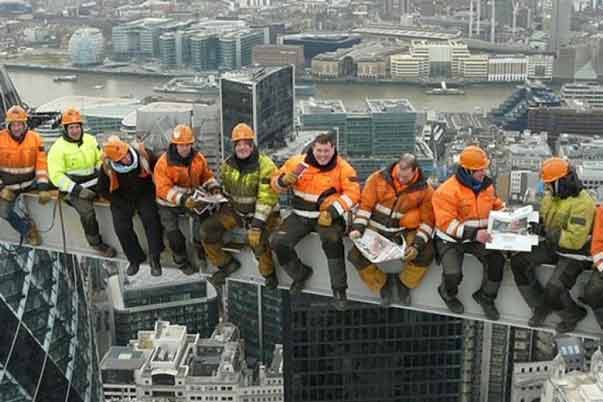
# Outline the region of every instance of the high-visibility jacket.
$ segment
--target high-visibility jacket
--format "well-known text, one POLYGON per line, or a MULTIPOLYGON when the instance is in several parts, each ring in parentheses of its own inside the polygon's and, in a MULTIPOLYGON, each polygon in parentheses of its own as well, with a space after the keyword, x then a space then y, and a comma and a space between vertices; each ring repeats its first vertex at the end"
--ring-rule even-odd
POLYGON ((593 260, 595 266, 598 270, 603 272, 603 205, 596 208, 596 213, 592 232, 591 253, 593 260))
POLYGON ((214 177, 213 173, 209 167, 205 158, 200 152, 194 151, 192 157, 189 162, 184 162, 177 154, 175 147, 170 146, 167 152, 160 157, 154 169, 154 178, 156 189, 156 201, 161 205, 171 207, 176 207, 181 206, 187 195, 191 195, 197 187, 204 187, 208 190, 219 188, 219 184, 214 177))
POLYGON ((486 176, 480 189, 477 193, 470 187, 462 182, 458 174, 451 177, 435 190, 432 199, 436 224, 436 236, 448 241, 472 241, 478 229, 486 228, 488 224, 488 218, 491 211, 504 208, 504 202, 497 197, 492 180, 486 176))
POLYGON ((224 193, 229 199, 232 206, 241 215, 253 217, 252 225, 259 226, 263 226, 275 206, 278 202, 278 194, 272 188, 270 183, 272 176, 277 169, 273 161, 266 155, 256 153, 250 157, 252 160, 246 163, 242 169, 234 157, 230 157, 222 163, 220 170, 220 180, 222 184, 224 193))
POLYGON ((369 227, 376 229, 384 235, 399 233, 402 229, 416 229, 418 234, 426 243, 432 238, 435 221, 431 199, 433 194, 433 188, 427 183, 422 171, 418 169, 413 181, 407 185, 402 185, 397 178, 399 167, 398 162, 386 168, 373 173, 367 180, 361 195, 359 208, 356 213, 354 224, 358 229, 369 227))
POLYGON ((360 200, 360 184, 355 169, 346 161, 338 156, 325 167, 312 163, 308 163, 312 160, 304 154, 292 157, 274 174, 272 181, 272 187, 278 192, 285 192, 288 187, 280 187, 279 178, 287 173, 294 172, 300 163, 304 162, 309 164, 297 182, 292 186, 293 194, 292 208, 295 214, 308 218, 318 218, 320 211, 326 210, 332 207, 340 217, 360 200))
POLYGON ((586 190, 581 190, 576 196, 572 196, 565 198, 555 197, 550 194, 546 194, 541 202, 540 211, 540 216, 545 227, 545 231, 560 231, 560 236, 558 246, 558 253, 570 258, 584 259, 580 256, 590 256, 590 246, 589 242, 595 214, 596 204, 594 200, 586 190))
MULTIPOLYGON (((150 160, 149 155, 142 143, 141 143, 136 146, 136 150, 138 154, 140 167, 138 176, 142 178, 152 177, 152 171, 150 165, 150 160)), ((112 170, 110 175, 109 192, 111 193, 119 189, 119 178, 118 173, 112 170)))
POLYGON ((0 130, 0 186, 8 188, 12 190, 25 190, 32 186, 35 180, 39 186, 43 187, 48 185, 48 176, 47 157, 44 149, 43 142, 39 134, 32 130, 28 130, 20 142, 16 140, 12 137, 7 129, 0 130))
POLYGON ((81 138, 81 142, 74 142, 68 141, 63 137, 59 138, 51 147, 48 154, 48 168, 50 180, 60 191, 64 192, 71 193, 77 185, 88 188, 96 186, 98 179, 98 169, 102 163, 101 156, 102 153, 94 136, 84 133, 81 138))

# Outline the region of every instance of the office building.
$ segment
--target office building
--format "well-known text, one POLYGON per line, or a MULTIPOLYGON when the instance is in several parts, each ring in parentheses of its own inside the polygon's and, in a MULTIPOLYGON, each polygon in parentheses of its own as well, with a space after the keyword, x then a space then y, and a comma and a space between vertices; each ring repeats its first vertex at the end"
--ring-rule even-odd
POLYGON ((145 18, 112 27, 112 38, 113 54, 116 59, 126 59, 138 56, 151 57, 157 57, 159 54, 159 38, 162 32, 162 28, 173 20, 166 18, 145 18))
POLYGON ((216 34, 204 33, 196 34, 191 36, 189 42, 190 42, 191 64, 194 70, 198 71, 209 70, 217 70, 220 60, 220 53, 218 36, 216 34))
POLYGON ((229 281, 227 301, 228 320, 238 327, 242 338, 245 343, 245 350, 248 364, 253 367, 258 363, 266 364, 272 361, 276 344, 283 344, 282 335, 289 297, 287 290, 272 290, 260 285, 234 281, 229 281))
POLYGON ((552 0, 552 14, 550 23, 549 42, 548 50, 558 55, 561 47, 566 44, 570 37, 570 25, 573 8, 573 2, 565 0, 552 0))
POLYGON ((524 56, 502 55, 490 56, 488 62, 488 81, 503 81, 507 82, 520 81, 522 82, 527 80, 528 76, 528 57, 524 56))
POLYGON ((533 132, 539 132, 544 131, 549 134, 549 139, 556 140, 562 133, 586 135, 592 136, 601 134, 600 128, 603 123, 603 110, 599 109, 563 107, 558 105, 554 106, 541 105, 543 106, 535 106, 528 111, 528 128, 533 132))
POLYGON ((262 365, 255 373, 246 369, 245 353, 238 328, 229 322, 220 323, 210 335, 205 337, 197 333, 188 332, 186 326, 171 324, 165 321, 157 321, 152 330, 138 331, 137 336, 125 346, 113 346, 102 359, 101 368, 104 397, 107 402, 120 401, 134 399, 139 402, 154 402, 160 400, 197 401, 229 401, 256 402, 260 401, 283 402, 283 372, 282 367, 283 357, 281 344, 276 346, 271 366, 262 365))
POLYGON ((563 101, 577 101, 582 102, 587 105, 594 108, 603 108, 603 86, 593 83, 569 83, 563 85, 560 92, 561 97, 563 101))
POLYGON ((286 65, 294 65, 296 70, 296 74, 303 74, 304 62, 303 47, 298 45, 256 45, 252 51, 252 64, 263 66, 286 65))
POLYGON ((177 271, 165 271, 160 282, 151 276, 148 270, 142 269, 135 277, 125 277, 122 272, 109 278, 107 290, 110 301, 113 307, 114 327, 114 345, 127 345, 130 339, 135 338, 138 332, 153 326, 157 319, 167 320, 185 326, 204 337, 208 337, 218 320, 218 302, 215 290, 211 287, 198 275, 195 280, 177 271))
POLYGON ((252 51, 255 46, 265 44, 264 33, 260 30, 238 30, 240 31, 228 32, 223 34, 219 37, 218 46, 220 57, 218 68, 229 70, 237 69, 252 64, 252 51))
POLYGON ((0 389, 0 401, 86 402, 98 402, 102 400, 96 344, 82 272, 85 268, 80 266, 75 256, 5 245, 0 245, 1 260, 0 265, 0 319, 2 323, 0 334, 0 359, 2 363, 2 379, 0 389))
POLYGON ((360 43, 361 39, 360 35, 356 35, 327 33, 306 33, 304 34, 286 35, 281 37, 282 44, 287 45, 298 45, 303 46, 305 63, 306 65, 310 65, 312 59, 319 54, 329 52, 333 52, 342 48, 350 48, 360 43))
POLYGON ((292 66, 284 66, 282 67, 270 67, 252 68, 234 73, 228 73, 223 75, 220 82, 220 95, 222 115, 222 130, 224 149, 229 150, 231 146, 230 142, 231 132, 235 125, 242 122, 249 124, 255 131, 260 146, 272 144, 284 144, 286 135, 293 129, 294 111, 294 75, 292 66))
POLYGON ((69 41, 69 51, 71 58, 71 63, 76 66, 85 66, 99 64, 103 64, 104 48, 104 39, 100 30, 96 28, 80 28, 74 32, 69 41))
POLYGON ((468 57, 461 60, 460 65, 460 74, 467 80, 485 81, 488 80, 489 62, 489 57, 486 55, 473 55, 468 57))
POLYGON ((439 402, 458 401, 463 387, 463 354, 464 344, 463 323, 461 319, 421 313, 400 309, 384 309, 370 304, 352 303, 346 312, 338 312, 333 309, 328 298, 305 294, 291 299, 288 324, 284 334, 285 399, 289 402, 314 401, 360 401, 377 400, 381 402, 430 400, 439 402))
POLYGON ((167 68, 171 68, 175 67, 177 63, 176 46, 176 34, 172 32, 162 34, 159 38, 159 55, 162 67, 167 68))
POLYGON ((528 58, 528 79, 533 80, 539 80, 543 81, 552 80, 553 76, 554 64, 554 56, 550 55, 529 55, 528 58))

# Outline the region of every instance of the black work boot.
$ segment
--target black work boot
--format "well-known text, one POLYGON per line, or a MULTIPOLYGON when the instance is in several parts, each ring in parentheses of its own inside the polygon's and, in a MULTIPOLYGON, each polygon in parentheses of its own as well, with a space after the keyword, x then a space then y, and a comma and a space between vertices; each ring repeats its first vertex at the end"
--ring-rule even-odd
MULTIPOLYGON (((292 283, 289 290, 291 296, 295 296, 300 295, 304 287, 306 282, 312 275, 314 271, 310 267, 300 263, 298 268, 300 272, 296 274, 296 277, 292 283)), ((296 263, 296 261, 292 261, 292 263, 296 263)))
POLYGON ((95 245, 92 245, 92 248, 99 253, 102 257, 107 258, 114 258, 117 254, 115 249, 101 241, 101 242, 95 245))
POLYGON ((460 300, 455 296, 457 295, 452 296, 448 295, 443 288, 443 283, 437 288, 440 296, 443 300, 450 311, 456 314, 464 314, 464 306, 460 300))
POLYGON ((179 266, 180 270, 186 275, 188 276, 193 275, 196 271, 193 266, 192 266, 188 260, 187 259, 184 263, 179 266))
POLYGON ((216 288, 218 288, 224 285, 228 276, 240 269, 240 262, 233 257, 229 262, 223 266, 218 268, 218 271, 216 272, 210 277, 206 280, 209 282, 216 288))
POLYGON ((578 305, 572 298, 568 291, 566 291, 561 293, 560 301, 564 308, 564 309, 558 312, 558 315, 563 319, 556 327, 556 331, 560 333, 570 332, 574 330, 577 325, 587 314, 586 309, 578 305))
POLYGON ((127 268, 127 270, 126 272, 128 276, 133 276, 137 274, 140 266, 139 263, 130 262, 127 268))
POLYGON ((161 276, 162 274, 162 267, 160 261, 160 257, 158 256, 151 256, 150 262, 151 274, 153 276, 161 276))
POLYGON ((529 319, 528 324, 531 327, 538 327, 542 326, 542 325, 550 313, 551 312, 550 308, 543 306, 545 305, 541 305, 534 308, 532 317, 529 319))
POLYGON ((336 310, 341 311, 345 311, 347 308, 347 302, 346 289, 337 289, 333 291, 334 300, 333 304, 336 310))
POLYGON ((476 302, 481 306, 487 319, 493 321, 497 321, 500 317, 499 313, 494 302, 494 298, 491 297, 484 294, 484 293, 481 289, 473 293, 473 297, 476 302))
POLYGON ((278 278, 275 270, 272 273, 264 278, 265 280, 265 284, 266 288, 271 289, 276 289, 278 286, 278 278))
POLYGON ((405 284, 398 280, 397 283, 398 290, 398 294, 399 302, 403 305, 408 306, 412 303, 411 302, 410 290, 405 284))

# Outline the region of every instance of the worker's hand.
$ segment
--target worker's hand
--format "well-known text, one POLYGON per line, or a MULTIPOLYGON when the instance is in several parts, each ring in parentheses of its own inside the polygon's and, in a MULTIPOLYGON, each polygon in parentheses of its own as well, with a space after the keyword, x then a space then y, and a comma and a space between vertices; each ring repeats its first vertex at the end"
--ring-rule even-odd
POLYGON ((10 202, 14 200, 16 197, 16 196, 15 192, 5 187, 0 191, 0 198, 10 202))
POLYGON ((48 191, 40 191, 38 194, 38 200, 39 204, 44 205, 48 203, 51 199, 51 193, 48 191))
POLYGON ((599 263, 601 264, 594 264, 594 268, 598 270, 598 272, 603 273, 603 263, 599 263))
POLYGON ((491 235, 490 234, 487 230, 488 229, 481 229, 477 231, 476 237, 476 241, 481 242, 479 243, 485 244, 491 241, 492 239, 491 235))
POLYGON ((79 193, 79 198, 86 200, 93 201, 97 196, 96 192, 93 191, 87 188, 82 188, 79 193))
POLYGON ((281 176, 279 179, 284 186, 286 187, 294 185, 298 180, 299 176, 291 172, 290 172, 281 176))
POLYGON ((404 256, 404 260, 407 262, 411 262, 411 261, 415 260, 418 254, 418 250, 413 246, 407 246, 405 250, 404 256))
POLYGON ((104 157, 102 161, 102 168, 104 172, 107 176, 110 176, 112 171, 112 169, 109 158, 105 157, 104 157))
POLYGON ((319 225, 324 227, 328 227, 332 225, 333 219, 331 214, 328 210, 324 210, 322 211, 321 211, 318 219, 318 223, 319 225))
POLYGON ((259 247, 260 246, 262 231, 259 227, 253 227, 248 230, 247 234, 249 246, 254 249, 259 247))
POLYGON ((185 199, 184 206, 188 209, 195 209, 201 207, 203 204, 203 202, 198 200, 196 200, 192 197, 189 196, 186 200, 185 199))
POLYGON ((348 237, 353 240, 359 239, 363 234, 358 230, 353 230, 349 233, 348 237))

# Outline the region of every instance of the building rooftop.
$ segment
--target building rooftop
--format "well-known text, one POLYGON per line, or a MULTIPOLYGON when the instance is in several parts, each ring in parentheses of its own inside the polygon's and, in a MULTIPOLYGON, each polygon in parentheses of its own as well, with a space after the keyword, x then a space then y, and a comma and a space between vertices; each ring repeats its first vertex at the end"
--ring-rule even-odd
POLYGON ((369 113, 392 113, 396 112, 403 113, 411 113, 415 112, 415 110, 411 103, 407 99, 402 98, 398 99, 367 99, 366 101, 369 113))
POLYGON ((146 360, 145 352, 136 349, 132 346, 111 346, 109 350, 103 358, 100 364, 100 370, 135 370, 141 368, 146 360))
POLYGON ((343 42, 347 40, 356 39, 361 39, 361 36, 357 34, 341 33, 327 33, 318 32, 314 33, 304 33, 287 35, 283 36, 283 40, 305 40, 309 41, 314 40, 318 41, 339 42, 343 42))
POLYGON ((447 40, 459 38, 461 34, 460 32, 454 33, 449 33, 432 31, 411 29, 402 29, 396 26, 379 25, 377 26, 370 26, 352 29, 352 33, 363 34, 390 36, 401 38, 431 39, 440 40, 447 40))
POLYGON ((265 67, 249 67, 243 68, 239 70, 234 71, 226 72, 220 77, 224 79, 245 84, 252 84, 259 81, 266 76, 287 67, 283 66, 267 66, 265 67))
POLYGON ((84 115, 88 114, 92 110, 98 110, 101 115, 106 113, 109 117, 128 114, 129 110, 124 113, 120 113, 120 108, 133 105, 137 107, 141 105, 139 99, 129 98, 117 98, 103 97, 81 96, 65 96, 53 100, 38 107, 35 111, 43 113, 61 112, 68 107, 77 107, 84 115))
POLYGON ((302 114, 312 113, 313 114, 347 113, 345 107, 341 100, 327 100, 310 98, 309 100, 300 101, 299 105, 302 114))

